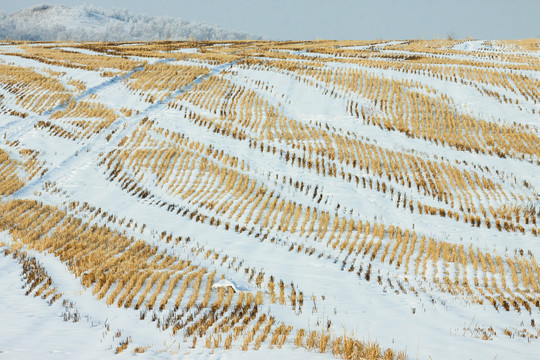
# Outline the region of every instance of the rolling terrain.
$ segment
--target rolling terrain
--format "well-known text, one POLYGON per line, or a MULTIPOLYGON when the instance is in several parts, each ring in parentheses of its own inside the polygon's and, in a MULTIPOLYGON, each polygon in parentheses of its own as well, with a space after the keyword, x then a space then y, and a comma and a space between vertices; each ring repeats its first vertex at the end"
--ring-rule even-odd
POLYGON ((31 41, 136 41, 175 40, 232 40, 261 39, 261 37, 247 33, 224 29, 215 25, 164 16, 155 16, 135 15, 124 9, 106 9, 89 6, 82 6, 48 5, 44 4, 22 9, 10 14, 0 12, 0 39, 31 41))
POLYGON ((0 306, 0 340, 0 357, 76 357, 222 358, 468 359, 532 358, 540 349, 540 243, 540 40, 509 41, 451 40, 277 42, 271 41, 185 42, 4 42, 0 44, 0 306))

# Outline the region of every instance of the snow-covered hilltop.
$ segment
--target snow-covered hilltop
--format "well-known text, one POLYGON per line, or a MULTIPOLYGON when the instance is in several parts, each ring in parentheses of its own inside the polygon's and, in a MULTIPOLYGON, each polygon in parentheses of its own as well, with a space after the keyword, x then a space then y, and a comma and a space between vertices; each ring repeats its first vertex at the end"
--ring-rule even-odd
POLYGON ((106 9, 85 6, 79 7, 72 7, 60 5, 38 5, 9 14, 0 13, 0 39, 8 38, 12 40, 53 41, 59 40, 90 41, 139 41, 162 40, 230 40, 259 39, 261 37, 246 33, 223 29, 213 25, 168 17, 154 17, 130 14, 128 10, 106 9))

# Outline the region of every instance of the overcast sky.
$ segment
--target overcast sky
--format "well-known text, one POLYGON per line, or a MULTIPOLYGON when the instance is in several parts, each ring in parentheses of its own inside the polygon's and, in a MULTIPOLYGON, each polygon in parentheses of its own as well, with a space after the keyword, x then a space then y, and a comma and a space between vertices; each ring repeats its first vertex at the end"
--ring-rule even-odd
MULTIPOLYGON (((540 37, 540 0, 392 0, 211 0, 80 0, 69 1, 43 0, 48 4, 81 5, 85 4, 105 8, 127 8, 134 14, 141 14, 155 16, 168 16, 220 25, 225 28, 253 33, 272 39, 399 39, 421 38, 430 39, 437 37, 444 38, 450 35, 459 38, 501 39, 536 38, 540 37)), ((0 10, 9 13, 38 4, 40 0, 0 0, 0 10)))

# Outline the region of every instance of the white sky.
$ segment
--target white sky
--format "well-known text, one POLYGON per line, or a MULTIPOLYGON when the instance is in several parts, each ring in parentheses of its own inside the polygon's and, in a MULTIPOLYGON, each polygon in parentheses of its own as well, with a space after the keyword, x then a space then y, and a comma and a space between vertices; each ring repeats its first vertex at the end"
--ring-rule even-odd
MULTIPOLYGON (((168 16, 220 25, 225 28, 252 33, 273 39, 391 39, 447 37, 449 35, 459 38, 471 37, 485 39, 540 38, 540 0, 415 0, 230 0, 81 0, 67 1, 45 0, 48 5, 61 4, 72 6, 85 4, 105 8, 122 8, 129 9, 131 13, 155 16, 168 16)), ((35 0, 0 0, 0 10, 9 13, 38 4, 35 0)))

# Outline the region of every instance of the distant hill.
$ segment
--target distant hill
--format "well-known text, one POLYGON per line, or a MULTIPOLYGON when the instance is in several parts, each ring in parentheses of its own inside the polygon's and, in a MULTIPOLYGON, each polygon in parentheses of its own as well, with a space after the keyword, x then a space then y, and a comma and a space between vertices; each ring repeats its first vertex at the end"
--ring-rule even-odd
POLYGON ((58 5, 38 5, 9 14, 0 12, 0 39, 8 38, 14 40, 49 41, 64 40, 85 41, 119 41, 180 40, 188 39, 201 40, 227 40, 260 39, 261 37, 245 33, 223 29, 213 25, 168 17, 154 17, 131 14, 128 10, 111 10, 85 6, 79 7, 73 7, 58 5))

